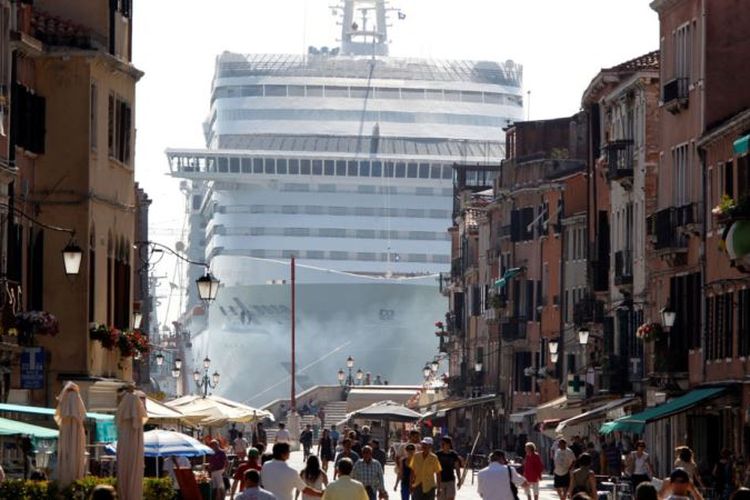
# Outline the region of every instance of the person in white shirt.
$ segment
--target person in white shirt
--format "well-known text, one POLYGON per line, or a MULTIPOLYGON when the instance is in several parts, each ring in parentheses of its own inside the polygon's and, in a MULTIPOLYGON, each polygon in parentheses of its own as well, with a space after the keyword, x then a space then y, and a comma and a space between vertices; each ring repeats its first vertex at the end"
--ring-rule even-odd
POLYGON ((285 443, 289 444, 291 441, 291 436, 289 431, 285 427, 285 423, 279 423, 279 429, 276 434, 275 439, 275 443, 285 443))
POLYGON ((567 441, 562 437, 558 442, 558 447, 555 451, 553 460, 554 464, 553 474, 554 476, 554 487, 558 494, 560 500, 565 500, 567 495, 570 484, 570 473, 572 468, 576 461, 576 457, 572 450, 567 447, 567 441))
POLYGON ((289 466, 286 462, 289 458, 290 454, 290 445, 287 443, 280 443, 276 442, 273 447, 273 459, 265 463, 262 468, 261 475, 261 482, 264 488, 275 495, 278 500, 293 500, 293 490, 297 490, 303 494, 315 497, 322 497, 323 493, 308 486, 301 477, 298 472, 289 466))
POLYGON ((178 468, 181 469, 185 468, 187 469, 191 469, 191 464, 188 458, 184 456, 171 456, 165 458, 163 469, 167 476, 171 479, 173 486, 176 490, 180 489, 174 470, 178 468))
POLYGON ((492 452, 490 459, 491 461, 489 466, 478 473, 478 492, 481 498, 485 500, 514 500, 514 496, 511 487, 511 482, 517 486, 522 488, 526 486, 526 481, 514 468, 508 465, 503 451, 497 450, 492 452))
POLYGON ((235 500, 277 500, 277 496, 267 490, 260 487, 260 473, 254 469, 248 469, 244 475, 244 479, 246 487, 241 494, 235 497, 235 500))
POLYGON ((243 433, 240 431, 232 444, 234 452, 236 456, 239 460, 245 460, 246 456, 249 445, 248 441, 243 437, 243 433))

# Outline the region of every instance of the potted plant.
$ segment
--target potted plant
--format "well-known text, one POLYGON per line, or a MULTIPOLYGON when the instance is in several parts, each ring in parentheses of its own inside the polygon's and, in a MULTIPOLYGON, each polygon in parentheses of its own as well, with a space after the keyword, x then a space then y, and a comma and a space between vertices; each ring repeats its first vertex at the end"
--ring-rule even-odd
POLYGON ((59 332, 59 321, 54 315, 45 311, 29 311, 17 313, 15 317, 15 327, 19 338, 19 342, 24 345, 33 345, 34 335, 41 335, 56 336, 59 332))
POLYGON ((114 327, 95 323, 91 323, 89 331, 89 338, 92 340, 101 342, 102 347, 108 350, 113 350, 118 343, 121 332, 120 330, 114 327))
POLYGON ((654 342, 658 341, 662 338, 663 334, 663 330, 662 326, 658 323, 648 322, 643 324, 637 329, 636 334, 637 338, 638 338, 645 342, 654 342))

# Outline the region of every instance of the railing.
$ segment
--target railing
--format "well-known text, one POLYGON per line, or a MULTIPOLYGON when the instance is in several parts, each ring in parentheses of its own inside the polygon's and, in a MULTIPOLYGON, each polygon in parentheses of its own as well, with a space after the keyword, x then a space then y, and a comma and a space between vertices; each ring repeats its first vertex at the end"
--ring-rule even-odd
POLYGON ((687 239, 683 234, 679 233, 678 228, 687 224, 682 217, 687 217, 689 210, 680 210, 676 207, 670 207, 657 212, 651 217, 652 233, 655 239, 654 244, 654 248, 658 250, 687 247, 687 239))
POLYGON ((664 84, 662 88, 662 101, 667 111, 674 114, 679 112, 681 108, 687 108, 689 96, 689 87, 687 78, 682 77, 680 78, 676 78, 664 84))
POLYGON ((633 274, 632 270, 633 266, 632 258, 632 254, 630 250, 623 250, 615 252, 615 285, 619 285, 632 284, 633 278, 633 274))
POLYGON ((526 324, 527 322, 525 317, 507 319, 501 323, 500 328, 501 337, 503 341, 510 342, 526 338, 526 324))
POLYGON ((610 141, 605 148, 607 152, 608 164, 608 178, 611 180, 619 180, 633 176, 633 140, 628 139, 610 141))

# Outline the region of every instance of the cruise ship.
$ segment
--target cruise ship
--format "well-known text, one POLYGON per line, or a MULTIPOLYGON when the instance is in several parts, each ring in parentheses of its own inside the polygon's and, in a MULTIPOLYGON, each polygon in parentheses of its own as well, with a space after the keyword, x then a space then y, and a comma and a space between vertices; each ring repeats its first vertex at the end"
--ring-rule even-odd
POLYGON ((450 268, 450 235, 454 165, 498 164, 504 155, 504 127, 523 118, 522 67, 515 62, 437 60, 390 57, 387 25, 406 16, 380 0, 345 0, 333 8, 342 26, 340 47, 311 47, 305 55, 245 54, 226 52, 217 57, 210 99, 210 114, 204 125, 205 149, 167 149, 170 174, 180 179, 188 210, 187 254, 193 259, 207 261, 222 284, 217 300, 210 306, 205 327, 192 331, 193 359, 208 355, 223 377, 218 393, 257 405, 290 394, 290 259, 296 259, 296 350, 298 391, 317 384, 334 384, 347 356, 355 358, 355 368, 391 383, 421 383, 422 367, 437 351, 434 323, 444 317, 447 305, 439 292, 438 274, 450 268))

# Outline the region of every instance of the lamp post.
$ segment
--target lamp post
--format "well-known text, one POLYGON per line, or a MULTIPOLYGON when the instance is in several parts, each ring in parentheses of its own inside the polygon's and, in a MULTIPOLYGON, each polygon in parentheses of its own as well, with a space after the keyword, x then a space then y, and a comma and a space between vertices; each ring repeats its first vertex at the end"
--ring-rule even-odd
POLYGON ((662 319, 662 324, 665 330, 669 332, 674 325, 676 318, 676 313, 677 312, 673 311, 668 305, 663 308, 660 311, 662 319))
POLYGON ((586 368, 586 365, 588 365, 587 354, 587 347, 590 333, 589 330, 584 327, 578 331, 579 346, 581 346, 582 368, 586 368))
POLYGON ((196 369, 193 374, 193 378, 199 390, 203 392, 203 398, 207 397, 209 389, 214 389, 219 385, 220 375, 216 370, 209 378, 209 369, 211 361, 207 356, 203 361, 204 372, 202 376, 199 370, 196 369))

